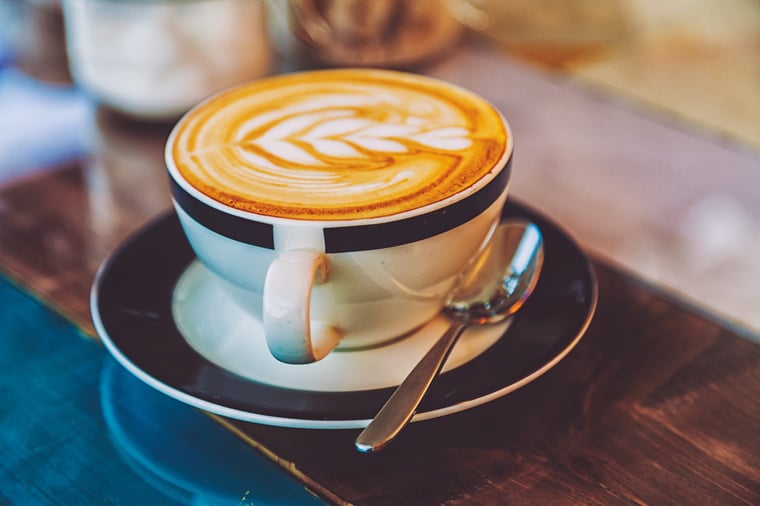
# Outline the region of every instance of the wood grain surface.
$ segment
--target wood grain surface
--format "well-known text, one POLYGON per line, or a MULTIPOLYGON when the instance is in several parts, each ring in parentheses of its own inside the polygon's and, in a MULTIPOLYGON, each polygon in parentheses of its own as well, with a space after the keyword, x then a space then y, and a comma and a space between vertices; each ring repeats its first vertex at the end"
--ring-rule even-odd
MULTIPOLYGON (((219 420, 295 475, 334 501, 361 504, 760 504, 760 347, 720 320, 697 313, 691 307, 597 259, 595 264, 600 284, 598 311, 586 336, 574 351, 548 374, 523 389, 485 406, 438 420, 413 424, 390 448, 376 455, 358 455, 351 444, 358 431, 327 431, 283 429, 219 420)), ((76 164, 45 168, 30 176, 4 184, 0 190, 0 270, 91 334, 88 294, 96 269, 113 248, 157 212, 170 206, 162 157, 168 125, 137 125, 97 111, 91 157, 76 164)), ((621 136, 650 124, 626 120, 615 123, 621 136)), ((538 174, 532 185, 536 202, 548 203, 557 196, 541 195, 538 174)), ((539 145, 517 153, 529 159, 541 150, 539 145)), ((593 99, 583 107, 606 109, 612 106, 593 99)), ((523 113, 525 132, 530 136, 529 114, 523 113)), ((580 204, 583 196, 569 193, 580 204)), ((575 214, 574 221, 590 214, 575 214)))
POLYGON ((56 167, 47 167, 0 187, 0 268, 10 277, 28 288, 88 332, 93 333, 89 312, 89 291, 97 269, 109 253, 132 232, 153 215, 170 206, 169 190, 163 163, 163 147, 171 125, 149 125, 134 123, 99 109, 93 120, 94 127, 93 151, 79 163, 56 167))

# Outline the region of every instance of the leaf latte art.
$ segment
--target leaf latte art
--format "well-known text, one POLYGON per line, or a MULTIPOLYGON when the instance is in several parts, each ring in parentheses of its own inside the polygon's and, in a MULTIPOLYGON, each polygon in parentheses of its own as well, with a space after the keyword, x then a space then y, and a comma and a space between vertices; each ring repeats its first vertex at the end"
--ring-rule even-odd
POLYGON ((462 89, 429 78, 390 71, 370 70, 329 70, 286 75, 256 81, 222 93, 197 106, 182 119, 173 132, 167 153, 183 178, 198 191, 219 202, 238 209, 275 217, 326 220, 375 218, 417 209, 444 200, 478 183, 502 163, 509 139, 502 116, 484 100, 462 89))

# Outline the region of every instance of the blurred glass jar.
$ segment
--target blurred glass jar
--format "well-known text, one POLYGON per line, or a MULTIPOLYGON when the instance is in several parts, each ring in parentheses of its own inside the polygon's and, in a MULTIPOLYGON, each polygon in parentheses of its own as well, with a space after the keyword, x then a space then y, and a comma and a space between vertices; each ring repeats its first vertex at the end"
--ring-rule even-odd
POLYGON ((260 0, 62 0, 70 67, 75 82, 86 90, 99 102, 126 115, 142 119, 159 120, 175 119, 202 99, 226 87, 267 74, 272 62, 266 35, 264 5, 260 0))
POLYGON ((442 56, 457 43, 463 27, 450 11, 446 0, 269 0, 270 18, 269 24, 270 37, 277 52, 296 65, 308 67, 335 66, 366 66, 396 68, 408 68, 424 64, 442 56))

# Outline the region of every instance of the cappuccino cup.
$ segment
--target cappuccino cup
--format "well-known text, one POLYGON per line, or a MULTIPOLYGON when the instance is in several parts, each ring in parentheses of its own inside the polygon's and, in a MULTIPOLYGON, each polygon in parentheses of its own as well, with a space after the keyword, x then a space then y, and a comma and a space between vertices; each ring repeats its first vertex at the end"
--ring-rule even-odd
POLYGON ((294 73, 265 78, 223 91, 194 107, 179 121, 168 138, 165 155, 174 206, 190 244, 200 262, 221 282, 231 301, 262 321, 269 350, 276 359, 288 363, 313 363, 331 352, 377 346, 410 333, 438 315, 458 276, 481 252, 499 221, 509 184, 513 139, 505 119, 493 106, 472 92, 432 78, 388 70, 338 69, 294 73))

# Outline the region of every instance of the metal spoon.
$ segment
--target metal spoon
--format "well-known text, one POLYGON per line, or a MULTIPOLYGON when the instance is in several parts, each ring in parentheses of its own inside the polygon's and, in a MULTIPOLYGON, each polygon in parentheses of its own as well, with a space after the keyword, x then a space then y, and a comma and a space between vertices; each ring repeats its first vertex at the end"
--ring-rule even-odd
POLYGON ((537 225, 524 221, 509 221, 499 226, 487 248, 463 273, 452 291, 444 308, 444 313, 453 320, 449 329, 432 347, 400 385, 371 422, 356 439, 355 446, 360 452, 371 452, 379 450, 391 441, 409 422, 430 385, 442 368, 454 345, 467 326, 502 322, 520 308, 535 288, 543 262, 543 239, 537 225))

